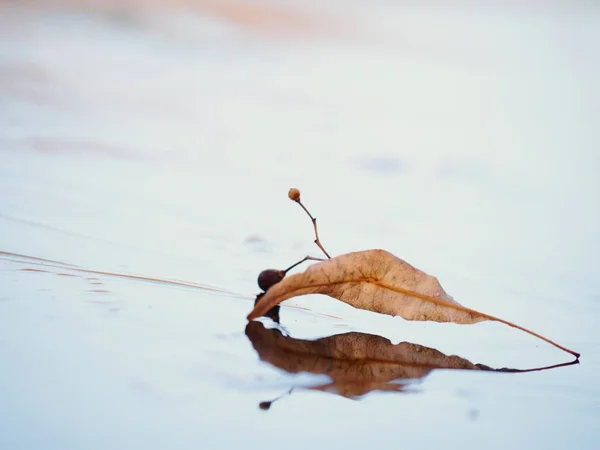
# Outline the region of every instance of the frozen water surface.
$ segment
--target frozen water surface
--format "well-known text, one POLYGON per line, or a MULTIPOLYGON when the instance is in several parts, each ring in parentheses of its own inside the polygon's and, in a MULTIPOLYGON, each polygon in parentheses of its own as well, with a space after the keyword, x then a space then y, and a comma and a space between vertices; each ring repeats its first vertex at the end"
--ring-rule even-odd
POLYGON ((600 220, 599 87, 600 10, 595 2, 399 2, 189 1, 0 2, 0 422, 1 449, 210 448, 384 448, 596 448, 600 436, 599 343, 600 285, 597 272, 600 220), (569 355, 527 335, 494 322, 468 326, 409 322, 356 310, 319 295, 292 299, 281 311, 281 326, 265 321, 246 328, 260 270, 270 267, 283 268, 307 254, 318 255, 308 218, 285 195, 290 186, 300 187, 306 204, 319 219, 320 238, 331 253, 382 247, 439 278, 446 290, 464 305, 519 323, 582 353, 580 364, 527 373, 499 373, 486 370, 413 370, 385 380, 385 366, 367 366, 364 371, 383 377, 361 384, 356 366, 282 352, 272 341, 296 348, 311 340, 352 332, 388 337, 387 352, 406 341, 425 355, 460 355, 465 369, 477 363, 496 368, 530 369, 571 362, 569 355))

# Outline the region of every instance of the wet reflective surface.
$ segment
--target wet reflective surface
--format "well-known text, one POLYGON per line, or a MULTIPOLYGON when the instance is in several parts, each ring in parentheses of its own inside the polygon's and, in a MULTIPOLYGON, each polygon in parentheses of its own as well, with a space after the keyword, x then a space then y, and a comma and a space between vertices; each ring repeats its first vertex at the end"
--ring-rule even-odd
POLYGON ((600 413, 598 321, 600 294, 596 260, 600 246, 598 93, 600 10, 590 2, 462 3, 453 9, 436 2, 328 2, 319 6, 298 2, 95 2, 0 2, 0 444, 6 449, 203 448, 263 448, 275 443, 290 448, 376 448, 402 445, 417 448, 596 448, 600 413), (440 279, 445 289, 462 304, 528 327, 583 354, 578 365, 547 344, 497 323, 461 325, 410 322, 356 310, 324 297, 310 296, 287 301, 279 311, 280 325, 268 319, 245 321, 259 291, 255 278, 264 268, 284 269, 306 255, 320 256, 307 217, 285 196, 292 185, 302 189, 304 200, 319 220, 319 234, 331 254, 381 247, 440 279))
POLYGON ((281 330, 266 328, 262 323, 254 321, 247 324, 246 333, 261 360, 293 374, 306 372, 327 375, 331 380, 325 384, 311 387, 311 389, 330 391, 350 398, 359 397, 373 391, 404 391, 408 383, 422 379, 436 369, 473 370, 496 371, 508 373, 521 373, 553 369, 578 364, 578 360, 552 366, 526 369, 514 369, 508 368, 494 369, 483 364, 474 364, 467 360, 456 355, 448 356, 435 349, 413 343, 403 342, 395 345, 381 336, 353 332, 312 340, 295 339, 284 335, 281 330))

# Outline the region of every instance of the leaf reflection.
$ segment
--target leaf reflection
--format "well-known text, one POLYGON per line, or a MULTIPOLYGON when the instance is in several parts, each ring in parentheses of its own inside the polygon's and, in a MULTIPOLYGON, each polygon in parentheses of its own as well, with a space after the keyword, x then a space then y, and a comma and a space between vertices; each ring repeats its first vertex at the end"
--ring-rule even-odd
POLYGON ((356 398, 373 391, 387 391, 404 392, 411 381, 422 379, 435 369, 475 370, 517 373, 544 370, 576 364, 578 360, 556 365, 522 370, 505 368, 497 369, 481 364, 475 364, 456 355, 448 356, 435 349, 412 343, 404 342, 394 345, 387 339, 380 336, 354 332, 325 337, 315 340, 307 340, 297 339, 283 335, 279 329, 267 329, 261 321, 248 322, 245 332, 262 361, 291 373, 305 372, 326 375, 331 379, 330 383, 312 387, 310 389, 332 392, 350 398, 356 398))

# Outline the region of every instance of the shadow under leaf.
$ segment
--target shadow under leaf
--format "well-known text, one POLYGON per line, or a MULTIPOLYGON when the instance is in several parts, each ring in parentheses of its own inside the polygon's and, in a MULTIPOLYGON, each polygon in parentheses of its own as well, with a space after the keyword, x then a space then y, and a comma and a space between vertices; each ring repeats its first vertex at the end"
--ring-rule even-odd
MULTIPOLYGON (((385 391, 404 392, 411 381, 422 379, 435 369, 473 370, 516 373, 545 370, 576 364, 578 360, 550 366, 527 369, 494 368, 481 364, 475 364, 463 358, 454 355, 448 356, 435 349, 412 343, 404 342, 394 345, 387 339, 380 336, 354 332, 330 336, 314 340, 297 339, 283 335, 280 330, 266 328, 262 322, 252 320, 246 327, 245 332, 262 361, 291 373, 305 372, 326 375, 331 379, 331 383, 310 387, 310 389, 330 392, 350 398, 357 398, 373 391, 385 391)), ((271 402, 261 402, 261 409, 267 409, 271 402)))

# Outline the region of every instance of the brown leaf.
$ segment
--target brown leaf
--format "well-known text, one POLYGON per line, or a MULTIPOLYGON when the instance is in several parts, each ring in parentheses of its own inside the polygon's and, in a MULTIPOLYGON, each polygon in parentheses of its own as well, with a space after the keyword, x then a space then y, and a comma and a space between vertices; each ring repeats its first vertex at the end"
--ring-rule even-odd
MULTIPOLYGON (((406 385, 392 380, 422 379, 435 369, 481 370, 489 371, 522 372, 514 369, 493 369, 485 365, 475 364, 458 356, 448 356, 435 349, 412 343, 406 342, 394 345, 388 340, 379 336, 356 332, 331 336, 312 341, 283 336, 278 329, 267 329, 262 322, 250 322, 246 328, 246 334, 262 360, 291 373, 309 372, 315 374, 325 374, 331 378, 331 383, 312 388, 319 390, 332 390, 346 397, 357 397, 374 390, 385 390, 402 391, 406 385)), ((575 362, 555 366, 525 370, 542 370, 575 363, 575 362)))
POLYGON ((401 259, 384 250, 367 250, 346 254, 309 266, 305 272, 290 276, 271 287, 256 305, 248 316, 249 320, 259 317, 274 306, 292 297, 310 294, 324 294, 342 301, 354 307, 379 313, 402 317, 408 320, 451 322, 461 324, 471 324, 486 320, 497 321, 519 329, 535 336, 579 358, 578 353, 561 346, 538 334, 502 319, 462 306, 444 291, 437 279, 415 268, 401 259))
POLYGON ((483 316, 461 306, 444 291, 437 279, 419 270, 388 252, 383 250, 370 250, 345 254, 308 267, 305 272, 288 277, 270 289, 250 315, 249 319, 262 315, 264 311, 285 300, 295 296, 318 293, 328 295, 358 308, 395 316, 400 316, 408 320, 427 320, 470 324, 488 319, 483 316))

